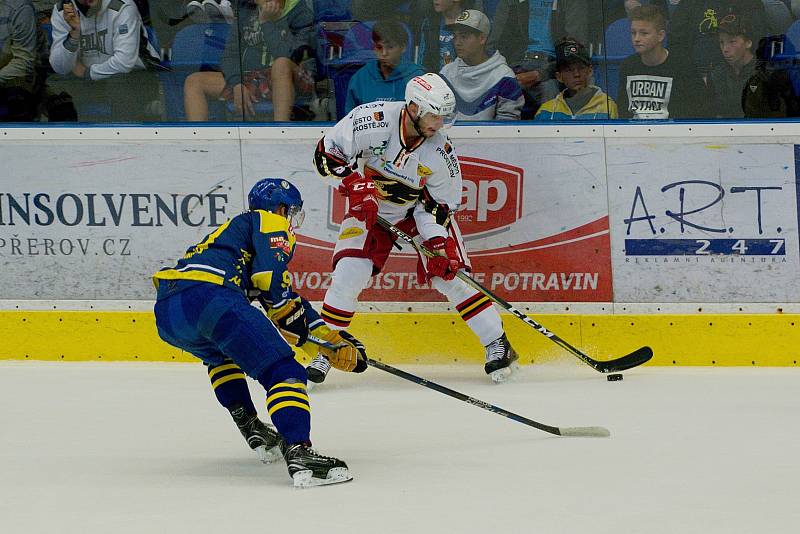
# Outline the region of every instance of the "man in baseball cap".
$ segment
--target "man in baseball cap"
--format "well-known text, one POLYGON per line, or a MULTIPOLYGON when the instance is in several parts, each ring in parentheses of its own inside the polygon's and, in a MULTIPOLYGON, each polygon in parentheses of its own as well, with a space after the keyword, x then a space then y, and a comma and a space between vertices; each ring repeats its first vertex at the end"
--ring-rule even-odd
POLYGON ((440 73, 454 90, 457 102, 457 119, 470 121, 499 120, 519 120, 524 99, 522 92, 513 72, 508 66, 503 56, 497 51, 490 57, 486 52, 486 44, 490 31, 490 23, 488 17, 479 10, 468 9, 462 12, 453 24, 448 25, 447 29, 453 32, 457 59, 444 66, 440 73))

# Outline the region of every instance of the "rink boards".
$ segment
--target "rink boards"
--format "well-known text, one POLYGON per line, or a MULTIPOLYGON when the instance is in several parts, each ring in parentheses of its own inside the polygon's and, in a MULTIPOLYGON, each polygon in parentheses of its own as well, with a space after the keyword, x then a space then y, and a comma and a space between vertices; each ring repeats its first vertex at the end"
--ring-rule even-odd
MULTIPOLYGON (((798 237, 800 134, 793 123, 624 125, 593 123, 584 125, 460 126, 451 131, 464 176, 462 208, 456 216, 470 254, 474 277, 496 295, 515 303, 532 303, 524 308, 555 333, 598 359, 617 356, 646 344, 654 347, 656 365, 797 365, 795 322, 800 320, 800 243, 798 237)), ((0 289, 3 343, 0 358, 66 360, 189 360, 158 341, 149 311, 154 294, 150 276, 161 267, 172 265, 186 248, 242 210, 249 186, 264 175, 286 177, 301 189, 307 213, 292 266, 294 287, 311 301, 321 301, 330 280, 330 258, 346 208, 341 198, 315 173, 311 159, 315 142, 326 131, 324 126, 294 128, 225 126, 202 127, 48 128, 1 128, 4 181, 0 185, 0 258, 6 283, 0 289)), ((416 279, 416 255, 407 247, 392 255, 383 273, 366 288, 353 330, 384 361, 441 363, 482 360, 482 349, 459 318, 430 286, 416 279)), ((525 362, 570 356, 516 318, 505 316, 506 329, 525 362)))
MULTIPOLYGON (((651 345, 655 354, 649 365, 754 366, 797 366, 800 340, 800 314, 744 314, 650 315, 623 315, 549 314, 534 317, 553 332, 596 359, 609 359, 626 354, 643 345, 651 345)), ((163 343, 157 335, 152 314, 144 311, 1 311, 0 316, 0 359, 86 361, 196 361, 192 356, 163 343)), ((455 313, 365 313, 357 315, 350 330, 367 346, 371 357, 389 363, 482 363, 484 356, 482 347, 455 313)), ((505 313, 503 319, 509 338, 521 356, 521 364, 559 360, 580 362, 523 322, 505 313)))

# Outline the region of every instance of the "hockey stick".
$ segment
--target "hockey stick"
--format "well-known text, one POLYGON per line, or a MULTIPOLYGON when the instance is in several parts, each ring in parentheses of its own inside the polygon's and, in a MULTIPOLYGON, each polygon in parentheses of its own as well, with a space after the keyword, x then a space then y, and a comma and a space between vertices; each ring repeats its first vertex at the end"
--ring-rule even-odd
MULTIPOLYGON (((653 355, 652 349, 646 345, 622 357, 606 361, 597 361, 567 342, 537 322, 521 312, 508 302, 496 295, 462 271, 457 271, 456 276, 463 281, 533 328, 537 331, 581 360, 599 372, 608 373, 623 371, 640 365, 650 360, 653 355)), ((432 257, 434 253, 414 241, 411 236, 390 223, 379 215, 377 219, 378 224, 395 236, 410 244, 420 253, 428 257, 432 257)))
MULTIPOLYGON (((557 427, 548 425, 535 421, 451 389, 432 381, 417 376, 379 361, 368 358, 367 363, 371 366, 377 368, 401 378, 444 394, 472 405, 521 423, 555 435, 569 437, 609 437, 610 433, 608 429, 599 426, 585 427, 557 427)), ((307 341, 332 350, 340 347, 310 335, 307 341)))

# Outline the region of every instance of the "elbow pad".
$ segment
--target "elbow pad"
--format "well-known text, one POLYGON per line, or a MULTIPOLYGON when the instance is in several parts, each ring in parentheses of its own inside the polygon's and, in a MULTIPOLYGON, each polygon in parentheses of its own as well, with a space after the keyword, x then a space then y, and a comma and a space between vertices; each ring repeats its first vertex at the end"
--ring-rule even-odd
POLYGON ((317 171, 323 177, 332 176, 343 178, 350 175, 352 171, 345 160, 325 151, 324 138, 321 138, 315 150, 314 161, 317 171))

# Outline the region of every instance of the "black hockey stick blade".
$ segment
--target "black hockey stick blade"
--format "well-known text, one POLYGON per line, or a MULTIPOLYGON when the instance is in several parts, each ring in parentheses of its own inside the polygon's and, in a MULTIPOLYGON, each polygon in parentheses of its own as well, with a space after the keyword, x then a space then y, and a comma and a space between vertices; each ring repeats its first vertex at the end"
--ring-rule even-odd
MULTIPOLYGON (((543 335, 569 352, 597 371, 603 373, 623 371, 642 364, 650 360, 653 355, 652 350, 648 347, 643 347, 632 353, 617 359, 606 361, 599 361, 592 358, 577 348, 573 346, 539 323, 517 309, 511 304, 491 291, 462 271, 457 271, 456 277, 483 294, 499 306, 527 324, 543 335)), ((414 241, 412 237, 378 215, 377 220, 378 224, 396 237, 408 243, 423 256, 432 257, 434 253, 414 241)))
POLYGON ((648 346, 644 346, 625 356, 613 360, 605 361, 596 361, 595 369, 603 373, 612 373, 627 370, 645 363, 649 361, 653 356, 653 350, 648 346))

